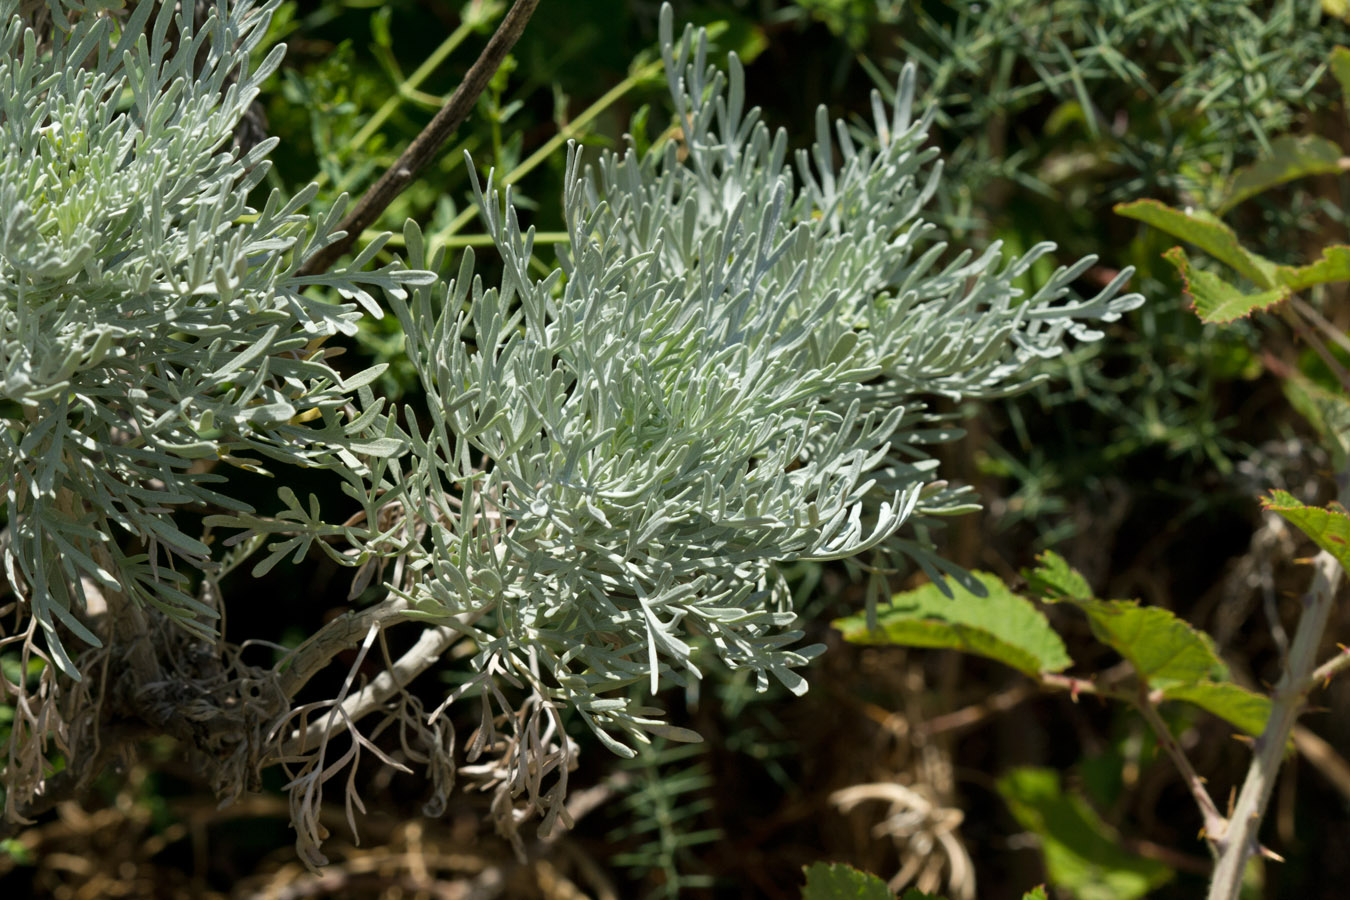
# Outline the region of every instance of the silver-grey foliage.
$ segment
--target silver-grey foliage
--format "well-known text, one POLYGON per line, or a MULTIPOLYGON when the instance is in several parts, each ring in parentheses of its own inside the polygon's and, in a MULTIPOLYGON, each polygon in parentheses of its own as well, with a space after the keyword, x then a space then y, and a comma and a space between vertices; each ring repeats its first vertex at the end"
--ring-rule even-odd
POLYGON ((215 613, 192 597, 190 580, 174 564, 209 567, 210 548, 171 519, 173 508, 202 505, 245 511, 245 505, 216 488, 229 480, 194 463, 206 459, 256 469, 268 462, 361 469, 361 447, 342 418, 350 386, 308 348, 324 337, 354 330, 355 306, 318 302, 302 293, 317 280, 362 295, 356 281, 389 288, 427 275, 391 270, 304 280, 291 275, 332 223, 313 224, 298 212, 312 192, 283 203, 275 191, 260 214, 246 207, 246 194, 265 176, 270 140, 241 157, 230 151, 232 130, 283 53, 278 47, 259 69, 224 87, 262 37, 272 7, 243 2, 198 24, 188 3, 180 26, 194 42, 177 48, 167 38, 175 7, 141 3, 125 21, 94 13, 104 4, 61 4, 48 46, 15 15, 17 2, 5 0, 0 48, 0 206, 5 213, 0 249, 0 390, 9 420, 0 432, 0 475, 10 527, 4 558, 7 575, 41 625, 58 666, 77 674, 58 634, 57 622, 88 643, 99 642, 70 610, 86 608, 85 583, 132 595, 196 627, 215 613))
POLYGON ((1141 302, 1117 293, 1128 271, 1090 301, 1068 295, 1092 259, 1058 271, 1030 297, 1013 284, 1049 246, 1008 261, 997 246, 949 259, 920 215, 941 174, 924 143, 928 117, 912 117, 913 69, 906 69, 891 110, 876 97, 871 131, 818 118, 815 144, 796 154, 746 106, 741 65, 732 55, 725 75, 707 62, 706 35, 691 28, 676 42, 669 6, 661 12, 661 39, 679 133, 647 153, 603 154, 592 169, 570 148, 564 201, 570 240, 562 266, 540 281, 530 273, 534 237, 488 179, 478 198, 506 272, 500 287, 483 288, 467 252, 452 283, 433 281, 418 226, 406 227, 407 266, 360 273, 378 244, 340 274, 305 280, 293 274, 334 225, 298 213, 312 192, 252 214, 244 194, 261 179, 269 141, 239 158, 228 136, 280 52, 253 74, 242 69, 274 4, 237 3, 183 33, 205 35, 195 74, 189 45, 169 53, 164 11, 147 31, 148 2, 118 23, 86 12, 42 50, 14 18, 15 0, 0 0, 7 23, 0 72, 5 228, 0 246, 0 397, 10 412, 0 442, 9 529, 5 568, 64 670, 78 670, 55 639, 62 625, 90 644, 99 637, 79 622, 88 583, 136 598, 208 634, 215 607, 196 598, 182 561, 219 583, 211 547, 170 518, 171 510, 212 508, 207 527, 232 530, 230 566, 262 548, 258 572, 316 546, 357 571, 353 592, 382 583, 388 596, 336 638, 323 632, 272 673, 289 697, 346 642, 369 648, 383 625, 420 618, 428 630, 385 681, 343 691, 316 727, 282 710, 260 733, 270 750, 250 759, 305 758, 291 783, 302 848, 317 844, 317 790, 334 769, 326 741, 345 725, 367 750, 353 723, 375 709, 416 722, 441 799, 455 752, 440 709, 426 716, 401 686, 457 641, 467 647, 471 674, 445 701, 477 696, 483 715, 461 772, 497 790, 499 822, 508 833, 529 809, 560 815, 574 746, 565 729, 572 713, 619 754, 652 733, 685 739, 642 696, 697 677, 707 656, 805 690, 797 668, 821 649, 806 646, 780 568, 790 562, 898 552, 935 574, 945 569, 926 536, 934 518, 970 508, 970 497, 939 479, 925 446, 959 435, 933 399, 999 396, 1025 386, 1033 363, 1141 302), (379 287, 401 323, 429 404, 388 416, 363 375, 344 383, 316 351, 324 337, 351 330, 356 309, 306 297, 308 285, 327 284, 379 314, 363 285, 379 287), (198 460, 326 467, 360 509, 339 523, 282 487, 283 513, 264 517, 230 496, 224 465, 208 470, 198 460))

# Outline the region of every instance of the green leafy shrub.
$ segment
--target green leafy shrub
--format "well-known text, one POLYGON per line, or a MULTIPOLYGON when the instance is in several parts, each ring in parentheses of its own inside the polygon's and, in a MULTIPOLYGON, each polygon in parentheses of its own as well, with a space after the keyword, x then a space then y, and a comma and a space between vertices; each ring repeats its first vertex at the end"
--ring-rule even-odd
MULTIPOLYGON (((1097 599, 1085 578, 1056 553, 1043 553, 1037 567, 1023 571, 1027 596, 1017 594, 992 574, 973 573, 981 588, 948 604, 933 584, 901 593, 875 613, 835 620, 845 639, 855 643, 953 649, 995 660, 1032 678, 1044 689, 1110 698, 1135 708, 1177 769, 1202 815, 1202 835, 1216 861, 1208 895, 1213 900, 1234 900, 1240 893, 1250 857, 1280 858, 1259 844, 1258 833, 1280 768, 1295 742, 1290 736, 1312 693, 1350 665, 1345 645, 1321 659, 1342 574, 1350 563, 1350 519, 1344 508, 1348 485, 1346 429, 1350 379, 1337 354, 1350 348, 1346 335, 1319 311, 1327 285, 1350 282, 1350 248, 1334 243, 1305 265, 1281 265, 1247 247, 1221 216, 1253 197, 1302 177, 1343 173, 1339 147, 1323 137, 1283 135, 1272 140, 1269 154, 1232 174, 1212 209, 1178 209, 1150 199, 1118 205, 1117 211, 1195 245, 1236 274, 1223 276, 1192 261, 1180 246, 1164 253, 1183 278, 1194 313, 1207 324, 1225 324, 1269 312, 1280 317, 1313 349, 1327 370, 1320 380, 1273 356, 1268 365, 1286 381, 1286 395, 1317 431, 1333 464, 1339 501, 1321 507, 1307 505, 1285 490, 1272 490, 1262 505, 1296 527, 1319 548, 1292 639, 1285 642, 1280 677, 1268 695, 1235 683, 1212 638, 1168 610, 1131 601, 1097 599), (1189 704, 1221 718, 1253 740, 1249 772, 1223 814, 1161 712, 1170 704, 1189 704), (1074 607, 1087 617, 1092 636, 1124 661, 1110 670, 1064 675, 1074 664, 1051 621, 1030 598, 1074 607)), ((1162 862, 1130 855, 1085 800, 1064 792, 1056 771, 1023 767, 1003 775, 997 786, 1019 822, 1039 838, 1051 882, 1079 897, 1142 897, 1174 874, 1162 862)), ((1350 91, 1350 50, 1338 47, 1330 55, 1330 67, 1350 91)))

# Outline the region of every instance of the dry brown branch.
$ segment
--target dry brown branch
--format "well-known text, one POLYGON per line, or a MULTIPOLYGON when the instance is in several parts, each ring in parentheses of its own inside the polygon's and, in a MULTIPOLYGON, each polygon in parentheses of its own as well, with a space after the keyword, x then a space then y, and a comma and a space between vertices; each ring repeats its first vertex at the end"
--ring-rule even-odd
POLYGON ((298 273, 302 277, 322 274, 349 250, 365 229, 371 226, 388 206, 417 176, 464 121, 489 81, 520 36, 538 4, 538 0, 516 0, 481 53, 452 95, 431 121, 381 177, 364 195, 338 227, 346 234, 313 255, 303 264, 298 273))
POLYGON ((372 627, 383 628, 404 620, 409 607, 407 601, 395 596, 364 610, 348 612, 329 622, 277 664, 280 688, 287 697, 295 697, 314 675, 329 665, 338 654, 358 646, 372 627))
POLYGON ((426 629, 412 648, 365 686, 344 699, 340 705, 340 718, 331 716, 324 720, 311 722, 302 734, 293 735, 282 750, 282 755, 289 756, 315 744, 340 729, 340 722, 357 722, 385 704, 415 678, 438 661, 443 654, 462 634, 449 626, 434 626, 426 629))

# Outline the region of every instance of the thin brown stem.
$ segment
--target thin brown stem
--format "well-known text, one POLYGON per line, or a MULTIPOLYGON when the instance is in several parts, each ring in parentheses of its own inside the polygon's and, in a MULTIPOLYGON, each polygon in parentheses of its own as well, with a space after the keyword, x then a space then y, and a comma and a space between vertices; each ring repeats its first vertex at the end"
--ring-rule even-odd
POLYGON ((933 718, 923 724, 922 731, 929 736, 965 729, 977 725, 991 716, 1012 709, 1035 694, 1035 688, 1031 682, 1023 681, 985 700, 933 718))
POLYGON ((1350 373, 1334 356, 1321 338, 1305 324, 1299 314, 1290 309, 1286 309, 1285 319, 1298 336, 1304 340, 1318 355, 1321 360, 1325 363, 1338 380, 1343 390, 1350 393, 1350 373))
POLYGON ((346 235, 309 257, 297 272, 301 277, 323 274, 344 254, 348 252, 357 239, 432 160, 467 117, 482 92, 522 33, 540 0, 516 0, 479 56, 449 99, 403 153, 363 196, 338 226, 346 235))
POLYGON ((1205 781, 1194 769, 1184 751, 1159 713, 1154 699, 1143 688, 1133 700, 1133 704, 1154 732, 1160 744, 1176 766, 1202 814, 1204 834, 1213 850, 1215 839, 1222 836, 1227 829, 1227 821, 1214 802, 1205 785, 1205 781))
MULTIPOLYGON (((1197 773, 1172 733, 1158 712, 1155 700, 1147 692, 1146 686, 1141 686, 1139 691, 1130 691, 1109 687, 1090 681, 1053 673, 1042 673, 1038 679, 1043 687, 1070 692, 1074 696, 1088 694, 1119 700, 1130 704, 1139 711, 1182 776, 1202 815, 1205 835, 1212 842, 1224 834, 1229 823, 1216 806, 1205 785, 1204 779, 1197 773)), ((1121 666, 1107 673, 1112 681, 1119 677, 1121 666)))

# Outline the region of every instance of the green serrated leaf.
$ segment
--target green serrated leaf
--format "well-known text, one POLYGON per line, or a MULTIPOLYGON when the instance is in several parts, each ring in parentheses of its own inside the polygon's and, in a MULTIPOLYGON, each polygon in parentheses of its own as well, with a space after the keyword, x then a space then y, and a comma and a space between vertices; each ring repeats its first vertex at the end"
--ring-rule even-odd
POLYGON ((1271 491, 1271 496, 1262 500, 1263 506, 1278 513, 1301 530, 1321 548, 1332 554, 1344 568, 1350 569, 1350 518, 1342 508, 1307 507, 1286 491, 1271 491))
POLYGON ((1022 574, 1028 581, 1030 590, 1039 596, 1052 600, 1093 597, 1093 593, 1085 578, 1076 570, 1071 567, 1064 558, 1052 551, 1045 551, 1037 558, 1040 564, 1035 570, 1024 570, 1022 574))
POLYGON ((1186 295, 1190 297, 1193 309, 1204 322, 1216 324, 1230 322, 1249 315, 1255 310, 1264 309, 1288 299, 1292 291, 1283 285, 1249 295, 1213 273, 1192 268, 1182 247, 1173 247, 1162 255, 1175 265, 1184 282, 1186 295))
POLYGON ((1335 142, 1317 135, 1295 136, 1285 135, 1271 142, 1271 153, 1262 159, 1233 173, 1215 213, 1221 216, 1243 201, 1280 184, 1311 175, 1337 173, 1341 171, 1342 150, 1335 142))
POLYGON ((1215 652, 1211 638, 1163 608, 1140 605, 1131 600, 1101 600, 1093 597, 1085 579, 1058 554, 1048 551, 1039 556, 1039 567, 1024 572, 1031 590, 1049 602, 1066 602, 1078 607, 1087 615, 1095 636, 1130 662, 1139 676, 1155 689, 1228 680, 1227 669, 1215 652))
POLYGON ((1302 266, 1279 266, 1276 271, 1277 280, 1292 291, 1298 291, 1314 285, 1350 281, 1350 246, 1334 245, 1323 249, 1321 257, 1313 263, 1302 266))
POLYGON ((1224 681, 1174 685, 1165 689, 1162 696, 1167 700, 1191 703, 1223 719, 1249 735, 1260 736, 1269 718, 1271 706, 1270 699, 1231 682, 1224 681))
POLYGON ((1050 883, 1069 892, 1079 900, 1133 900, 1144 896, 1173 877, 1173 871, 1162 863, 1134 855, 1123 849, 1118 836, 1082 798, 1064 793, 1058 773, 1051 769, 1016 768, 998 780, 997 786, 1017 821, 1039 838, 1050 883))
POLYGON ((1141 221, 1188 242, 1228 265, 1262 289, 1274 288, 1276 264, 1242 246, 1233 230, 1210 213, 1202 210, 1178 210, 1154 200, 1145 199, 1116 205, 1113 210, 1118 214, 1141 221))
POLYGON ((883 880, 874 875, 856 870, 844 864, 819 862, 804 868, 806 883, 802 891, 802 900, 894 900, 894 895, 883 880))
POLYGON ((1048 900, 1044 886, 1038 886, 1023 894, 1022 900, 1048 900))
POLYGON ((1095 636, 1130 662, 1138 674, 1152 689, 1228 679, 1227 669, 1215 652, 1211 638, 1166 609, 1153 606, 1142 606, 1131 600, 1070 599, 1070 603, 1080 608, 1087 615, 1095 636))
POLYGON ((869 631, 864 613, 836 620, 832 623, 848 641, 861 644, 896 644, 906 646, 955 649, 993 659, 1035 678, 1040 672, 1059 672, 1072 664, 1063 643, 1040 611, 1030 601, 1011 592, 1000 579, 990 573, 972 573, 988 592, 981 598, 955 582, 948 584, 954 595, 948 599, 934 583, 896 595, 878 610, 878 631, 869 631))

